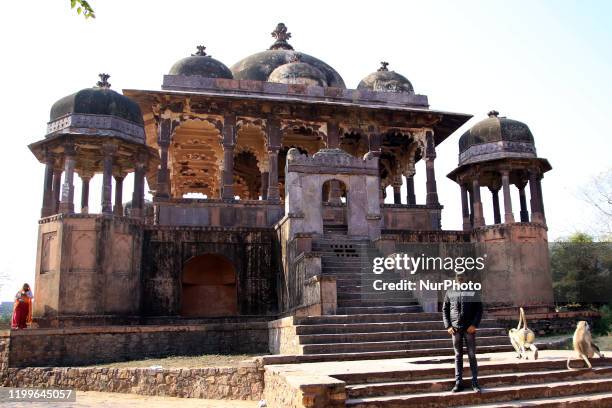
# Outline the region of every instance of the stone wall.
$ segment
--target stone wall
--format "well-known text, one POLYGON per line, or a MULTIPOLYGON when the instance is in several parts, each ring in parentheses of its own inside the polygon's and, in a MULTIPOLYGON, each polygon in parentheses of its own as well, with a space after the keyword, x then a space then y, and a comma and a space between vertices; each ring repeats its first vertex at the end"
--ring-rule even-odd
POLYGON ((254 322, 252 323, 226 323, 197 325, 149 326, 119 326, 52 329, 35 329, 11 332, 9 362, 11 367, 73 366, 179 355, 224 354, 268 353, 268 331, 267 322, 254 322))
POLYGON ((272 315, 278 312, 276 286, 278 262, 272 254, 273 248, 274 233, 272 228, 168 227, 150 227, 145 229, 143 244, 143 255, 142 282, 143 299, 142 312, 144 316, 161 316, 176 315, 180 312, 181 302, 181 281, 183 266, 191 258, 199 255, 210 254, 220 255, 232 262, 236 275, 236 285, 239 315, 272 315))
POLYGON ((71 388, 82 391, 117 392, 156 396, 166 396, 190 398, 243 400, 258 400, 262 398, 264 385, 264 369, 254 362, 245 362, 236 367, 176 369, 166 369, 158 370, 146 368, 57 368, 12 368, 8 370, 8 375, 1 384, 10 387, 38 387, 71 388))
POLYGON ((60 214, 55 216, 44 218, 40 221, 36 265, 36 280, 33 309, 33 316, 40 317, 75 315, 93 315, 116 314, 131 315, 138 314, 141 302, 140 295, 140 284, 142 232, 142 221, 134 219, 103 215, 71 214, 60 214))
POLYGON ((383 220, 383 229, 386 231, 397 231, 399 232, 408 230, 413 231, 431 231, 440 230, 440 225, 442 206, 430 207, 423 205, 384 204, 381 209, 383 220))
POLYGON ((4 379, 8 371, 9 365, 10 336, 8 331, 0 332, 0 383, 4 379))
POLYGON ((299 339, 296 330, 296 326, 294 322, 295 317, 291 316, 276 320, 268 323, 269 333, 269 351, 273 354, 279 354, 298 355, 302 354, 302 349, 299 344, 299 339))
POLYGON ((325 375, 316 375, 299 371, 299 369, 289 369, 288 373, 268 367, 265 371, 264 379, 265 383, 264 398, 269 408, 338 408, 345 407, 346 395, 345 386, 344 382, 325 375))

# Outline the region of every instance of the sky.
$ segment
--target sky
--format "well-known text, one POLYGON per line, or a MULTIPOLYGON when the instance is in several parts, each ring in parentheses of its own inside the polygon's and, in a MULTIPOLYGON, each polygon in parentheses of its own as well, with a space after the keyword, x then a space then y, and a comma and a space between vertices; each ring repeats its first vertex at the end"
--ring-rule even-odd
MULTIPOLYGON (((86 20, 69 9, 69 0, 35 0, 26 2, 4 1, 0 7, 0 66, 2 127, 0 171, 3 191, 0 207, 3 216, 0 248, 0 300, 9 300, 23 282, 34 282, 34 276, 38 220, 42 201, 43 165, 37 162, 26 145, 43 138, 52 103, 66 95, 95 84, 99 72, 108 72, 113 89, 160 89, 162 78, 174 62, 194 52, 196 45, 203 44, 212 56, 230 66, 246 56, 267 49, 273 41, 270 34, 278 22, 284 22, 292 34, 290 42, 295 49, 325 61, 338 71, 350 89, 384 60, 411 81, 417 93, 428 95, 431 108, 471 114, 475 117, 437 148, 436 172, 440 200, 443 205, 443 229, 461 229, 460 193, 458 186, 444 176, 456 167, 459 136, 494 108, 502 115, 528 124, 535 138, 538 155, 548 159, 553 167, 542 182, 550 240, 558 239, 577 231, 596 231, 597 216, 581 197, 581 188, 597 175, 612 167, 609 120, 612 116, 612 25, 612 1, 392 1, 388 0, 368 1, 224 1, 90 0, 98 18, 86 20)), ((417 166, 416 186, 417 202, 424 202, 424 167, 417 166)), ((99 199, 100 179, 92 180, 90 200, 94 212, 99 199)), ((486 218, 492 220, 489 196, 483 193, 486 218)), ((124 197, 131 195, 132 179, 125 180, 124 197)), ((512 203, 518 218, 518 198, 515 191, 512 203)), ((75 197, 80 197, 78 181, 75 197)))

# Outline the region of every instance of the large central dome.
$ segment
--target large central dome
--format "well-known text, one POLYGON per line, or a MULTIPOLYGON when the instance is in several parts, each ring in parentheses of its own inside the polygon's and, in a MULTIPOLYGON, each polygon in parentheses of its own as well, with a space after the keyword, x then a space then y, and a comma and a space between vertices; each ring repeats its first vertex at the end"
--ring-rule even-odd
MULTIPOLYGON (((284 24, 280 23, 272 33, 272 35, 276 40, 274 44, 268 50, 254 54, 239 61, 230 68, 235 79, 242 80, 254 80, 261 81, 278 82, 278 78, 270 78, 271 74, 279 67, 289 64, 294 64, 298 58, 302 68, 308 68, 302 65, 310 65, 313 69, 303 69, 304 74, 310 79, 318 71, 324 75, 321 79, 321 85, 331 87, 346 88, 344 81, 338 73, 330 66, 324 62, 307 54, 295 52, 292 47, 287 41, 291 36, 284 24)), ((299 72, 296 72, 295 66, 287 67, 292 73, 293 78, 299 78, 299 72)), ((298 79, 295 83, 302 83, 298 79)), ((311 81, 302 81, 308 83, 311 81)))

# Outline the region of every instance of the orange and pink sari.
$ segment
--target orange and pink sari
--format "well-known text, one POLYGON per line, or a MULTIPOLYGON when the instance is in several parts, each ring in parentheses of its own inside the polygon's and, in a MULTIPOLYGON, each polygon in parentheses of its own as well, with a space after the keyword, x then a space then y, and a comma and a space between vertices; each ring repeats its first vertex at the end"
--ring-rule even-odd
POLYGON ((11 325, 13 329, 25 329, 32 321, 32 293, 30 292, 19 291, 15 297, 15 301, 13 311, 12 325, 11 325))

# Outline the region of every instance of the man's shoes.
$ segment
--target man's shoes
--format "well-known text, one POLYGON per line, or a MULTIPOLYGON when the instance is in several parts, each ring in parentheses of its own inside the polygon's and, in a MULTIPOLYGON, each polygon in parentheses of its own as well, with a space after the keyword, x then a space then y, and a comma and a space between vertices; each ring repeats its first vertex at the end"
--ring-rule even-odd
POLYGON ((453 393, 455 393, 463 391, 463 387, 461 382, 456 382, 456 383, 453 389, 452 390, 453 393))
POLYGON ((475 380, 473 380, 472 383, 472 388, 474 392, 480 393, 482 391, 477 381, 475 380))

